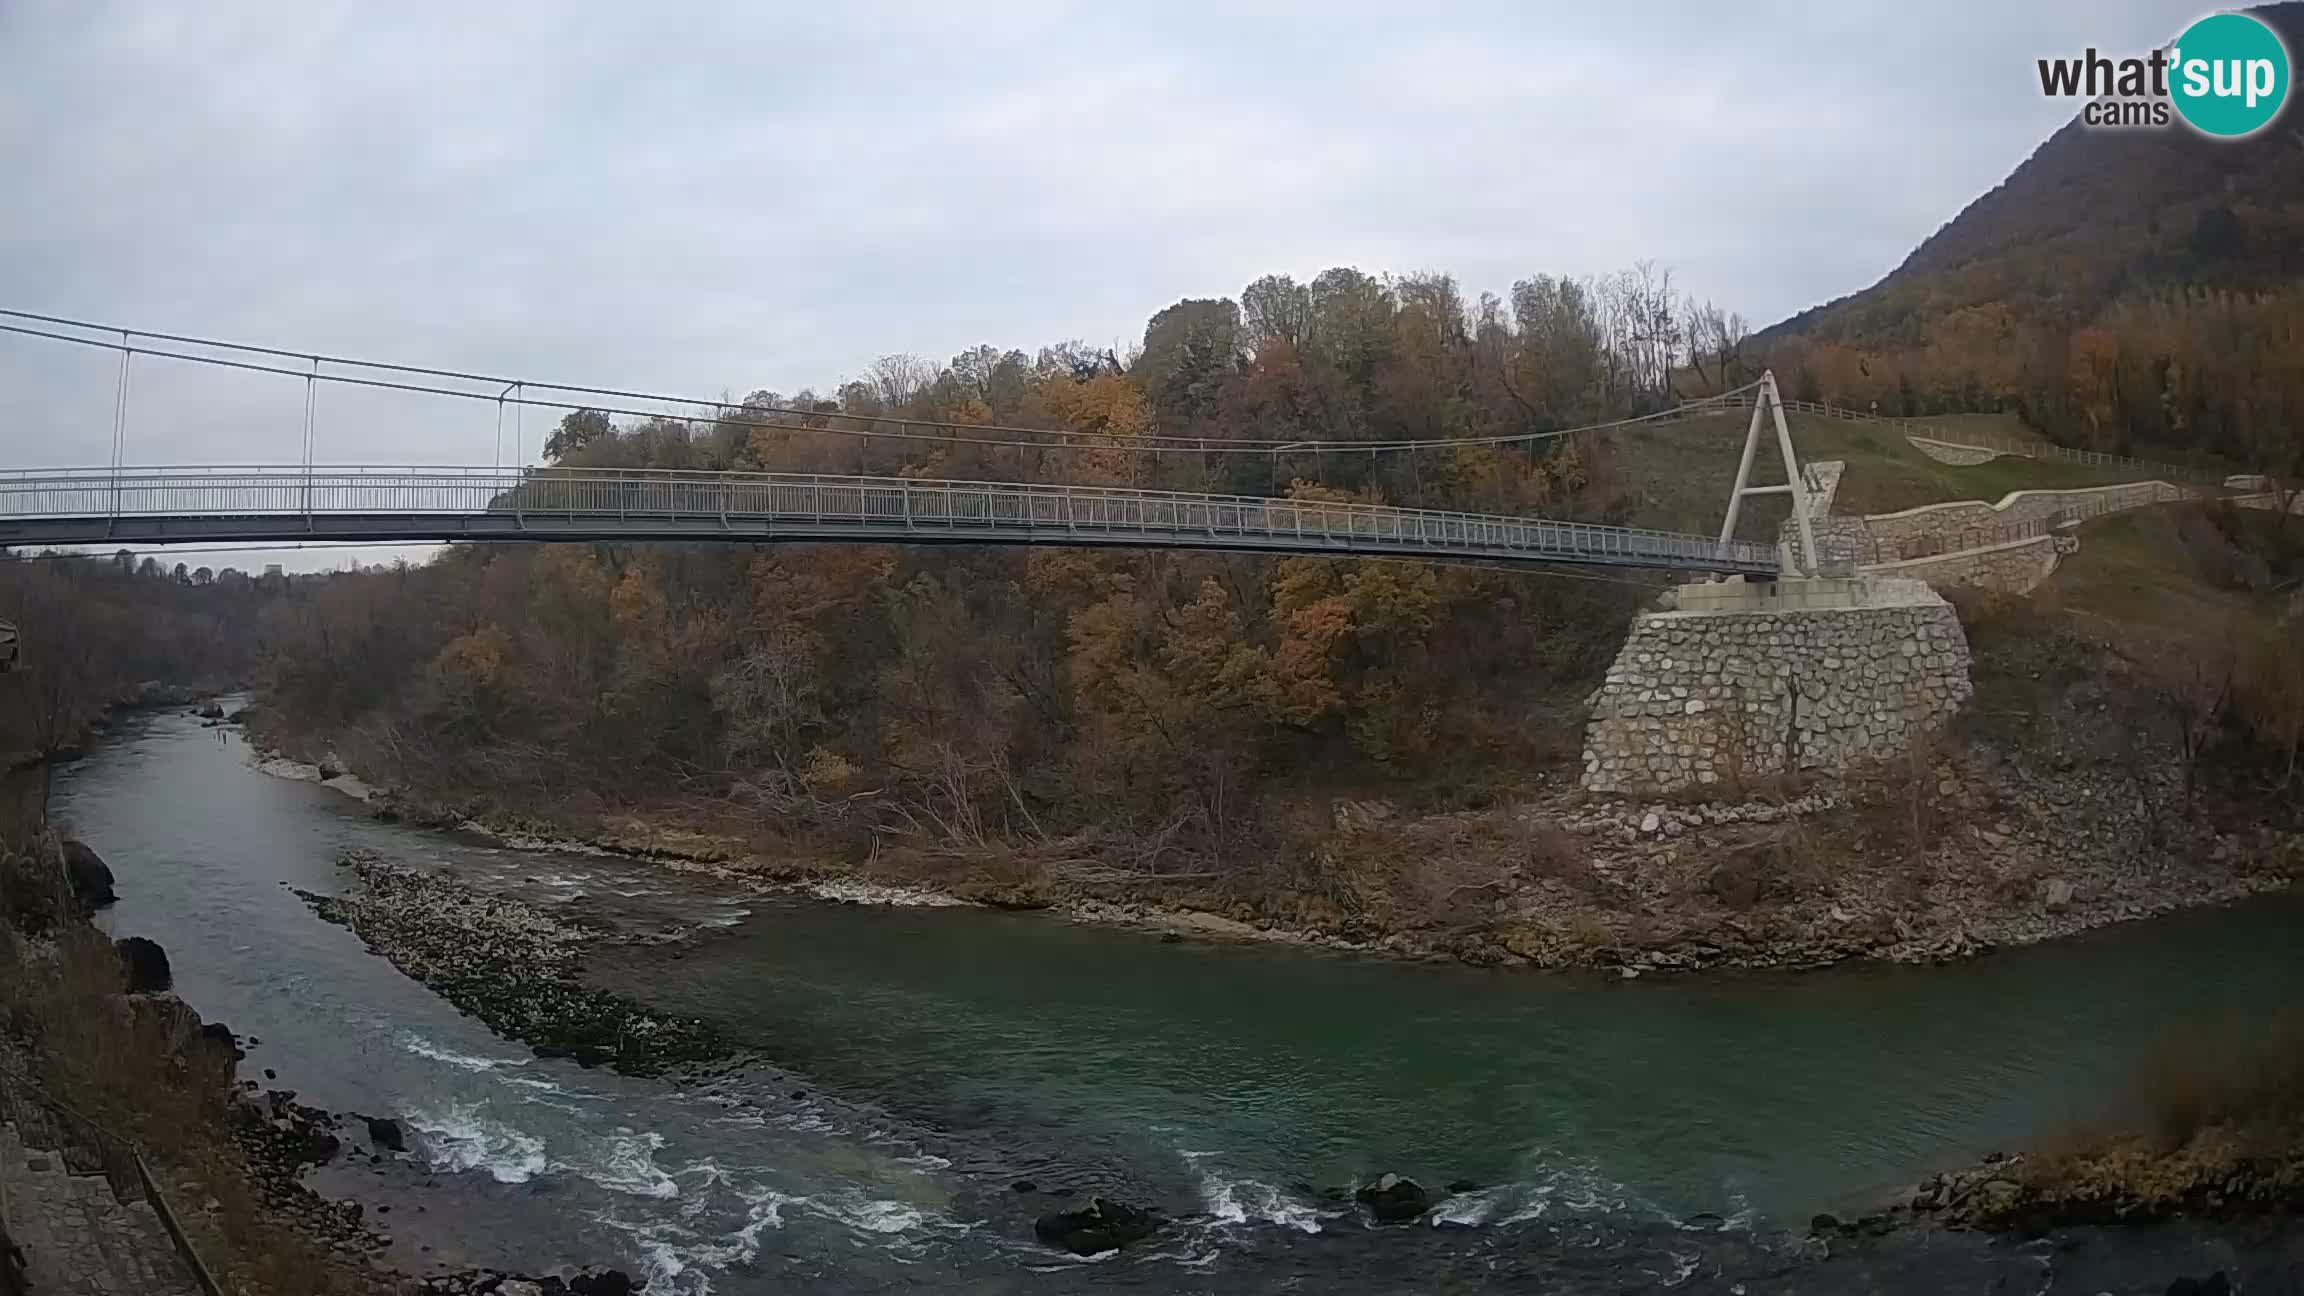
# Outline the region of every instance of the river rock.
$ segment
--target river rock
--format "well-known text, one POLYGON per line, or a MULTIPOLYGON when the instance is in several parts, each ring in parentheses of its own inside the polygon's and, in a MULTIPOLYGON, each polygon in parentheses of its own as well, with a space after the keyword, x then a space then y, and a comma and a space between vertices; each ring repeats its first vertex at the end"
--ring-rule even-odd
POLYGON ((1395 1174, 1387 1173, 1371 1184, 1361 1186, 1354 1193, 1354 1199, 1367 1208, 1379 1223, 1411 1221, 1422 1215, 1432 1205, 1429 1193, 1415 1181, 1395 1174))
POLYGON ((63 861, 69 885, 82 907, 91 911, 115 904, 114 875, 99 855, 85 843, 75 839, 66 839, 61 844, 63 861))
POLYGON ((404 1132, 399 1122, 393 1119, 371 1117, 366 1119, 366 1126, 372 1145, 378 1148, 396 1152, 406 1150, 404 1132))
POLYGON ((2059 912, 2069 907, 2075 898, 2076 890, 2073 883, 2063 878, 2049 878, 2042 884, 2042 898, 2046 908, 2053 912, 2059 912))
POLYGON ((1034 1233, 1044 1243, 1078 1255, 1092 1255, 1118 1249, 1152 1234, 1158 1227, 1158 1217, 1150 1211, 1099 1197, 1095 1197, 1082 1209, 1052 1213, 1035 1220, 1034 1233))
POLYGON ((156 994, 172 990, 172 972, 165 951, 158 943, 143 937, 129 937, 116 942, 115 948, 123 964, 127 992, 133 994, 156 994))
POLYGON ((2206 1279, 2181 1277, 2170 1283, 2166 1290, 2166 1296, 2230 1296, 2234 1289, 2224 1270, 2213 1271, 2206 1279))
POLYGON ((219 1021, 201 1024, 199 1031, 201 1038, 210 1046, 222 1052, 228 1052, 234 1061, 244 1059, 246 1055, 228 1027, 219 1021))
POLYGON ((225 714, 223 709, 219 704, 209 703, 197 709, 196 715, 200 718, 206 720, 218 720, 223 719, 225 714))
POLYGON ((577 1296, 630 1296, 637 1289, 632 1279, 620 1270, 609 1269, 595 1272, 580 1273, 566 1282, 567 1290, 577 1296))

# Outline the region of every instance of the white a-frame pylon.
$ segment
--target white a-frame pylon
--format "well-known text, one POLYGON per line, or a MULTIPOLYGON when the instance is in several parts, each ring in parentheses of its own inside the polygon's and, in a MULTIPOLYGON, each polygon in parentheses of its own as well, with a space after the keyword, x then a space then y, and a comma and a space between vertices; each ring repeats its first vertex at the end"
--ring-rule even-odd
POLYGON ((1789 494, 1800 538, 1800 559, 1796 565, 1786 546, 1784 569, 1786 575, 1814 575, 1817 569, 1818 555, 1810 517, 1808 495, 1789 432, 1773 370, 1764 372, 1756 391, 1752 416, 1719 540, 1724 549, 1734 537, 1743 499, 1748 495, 1789 494), (1751 486, 1749 482, 1765 419, 1771 416, 1787 480, 1783 485, 1751 486))

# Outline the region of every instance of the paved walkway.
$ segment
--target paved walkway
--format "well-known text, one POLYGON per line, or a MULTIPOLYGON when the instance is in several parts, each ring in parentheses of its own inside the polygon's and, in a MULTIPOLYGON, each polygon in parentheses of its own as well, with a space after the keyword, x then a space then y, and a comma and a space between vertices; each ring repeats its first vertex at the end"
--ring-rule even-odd
POLYGON ((197 1296, 197 1289, 183 1270, 162 1225, 147 1203, 117 1201, 103 1176, 71 1174, 59 1155, 27 1148, 13 1125, 0 1124, 0 1219, 26 1257, 32 1296, 197 1296))

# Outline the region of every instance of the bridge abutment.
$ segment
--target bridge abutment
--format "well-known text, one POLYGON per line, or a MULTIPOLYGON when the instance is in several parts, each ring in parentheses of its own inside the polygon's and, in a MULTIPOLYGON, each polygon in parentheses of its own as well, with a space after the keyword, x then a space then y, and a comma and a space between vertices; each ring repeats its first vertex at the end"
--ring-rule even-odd
POLYGON ((1839 771, 1861 762, 1894 757, 1944 724, 1971 695, 1968 645, 1954 609, 1920 580, 1861 578, 1748 582, 1738 579, 1679 587, 1664 597, 1667 606, 1640 614, 1593 702, 1586 738, 1584 788, 1597 793, 1641 795, 1738 786, 1747 780, 1803 770, 1839 771))

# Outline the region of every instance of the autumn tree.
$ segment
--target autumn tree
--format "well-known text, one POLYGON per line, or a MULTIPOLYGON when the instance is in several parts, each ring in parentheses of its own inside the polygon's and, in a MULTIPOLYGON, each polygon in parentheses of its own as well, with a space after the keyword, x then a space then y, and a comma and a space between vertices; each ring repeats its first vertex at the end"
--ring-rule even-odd
POLYGON ((561 461, 611 437, 615 428, 607 413, 594 409, 579 409, 565 414, 547 438, 545 445, 545 456, 556 461, 561 461))

